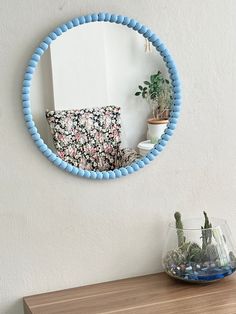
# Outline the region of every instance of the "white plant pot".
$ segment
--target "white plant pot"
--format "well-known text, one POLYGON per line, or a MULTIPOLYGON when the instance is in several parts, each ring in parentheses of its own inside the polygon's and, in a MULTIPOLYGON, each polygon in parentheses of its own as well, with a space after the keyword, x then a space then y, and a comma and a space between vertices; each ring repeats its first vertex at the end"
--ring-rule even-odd
POLYGON ((155 144, 152 144, 150 140, 145 140, 147 141, 143 141, 138 144, 139 154, 142 156, 144 156, 148 154, 151 149, 153 149, 154 145, 155 144))
POLYGON ((149 119, 148 122, 148 126, 147 139, 151 141, 152 144, 156 144, 160 138, 161 136, 164 132, 167 126, 168 120, 163 120, 149 119))

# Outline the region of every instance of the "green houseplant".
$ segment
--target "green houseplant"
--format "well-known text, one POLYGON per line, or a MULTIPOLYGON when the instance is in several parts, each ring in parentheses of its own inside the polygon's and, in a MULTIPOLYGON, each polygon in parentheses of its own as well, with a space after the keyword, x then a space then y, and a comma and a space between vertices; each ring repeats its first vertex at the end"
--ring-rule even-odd
POLYGON ((149 118, 147 122, 148 124, 148 133, 147 137, 153 144, 157 143, 157 142, 167 125, 173 98, 171 86, 169 80, 166 79, 160 71, 156 73, 151 75, 149 80, 144 81, 143 84, 138 86, 138 90, 135 94, 135 96, 139 96, 146 100, 151 107, 152 114, 152 118, 149 118))
POLYGON ((169 114, 171 107, 172 99, 173 99, 171 87, 169 80, 165 79, 160 70, 156 74, 152 74, 149 81, 147 80, 143 82, 143 85, 139 85, 138 88, 139 89, 135 94, 135 96, 140 96, 144 99, 151 105, 152 109, 152 115, 154 119, 159 120, 164 120, 169 118, 169 114))

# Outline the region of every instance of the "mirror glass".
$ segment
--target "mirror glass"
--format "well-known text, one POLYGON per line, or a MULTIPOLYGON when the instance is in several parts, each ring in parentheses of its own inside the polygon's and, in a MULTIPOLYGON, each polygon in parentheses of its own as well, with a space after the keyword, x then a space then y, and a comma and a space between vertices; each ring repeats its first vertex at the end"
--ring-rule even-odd
POLYGON ((97 171, 112 170, 130 165, 136 160, 143 157, 151 150, 165 130, 169 117, 172 101, 172 92, 167 69, 164 62, 153 46, 141 34, 121 25, 108 23, 94 22, 74 28, 65 33, 52 43, 41 59, 32 81, 31 96, 32 113, 39 132, 47 145, 64 160, 75 166, 85 169, 97 171))

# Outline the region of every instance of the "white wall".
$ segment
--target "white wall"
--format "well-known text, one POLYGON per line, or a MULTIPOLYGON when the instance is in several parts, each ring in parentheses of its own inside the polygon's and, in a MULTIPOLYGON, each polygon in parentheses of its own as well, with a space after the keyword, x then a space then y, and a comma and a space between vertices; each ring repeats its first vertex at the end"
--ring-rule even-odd
POLYGON ((0 215, 0 314, 22 314, 22 296, 46 291, 161 271, 161 252, 165 227, 175 209, 180 209, 186 217, 198 215, 202 209, 207 209, 211 215, 226 217, 236 237, 236 162, 235 119, 236 113, 235 98, 236 64, 235 60, 236 42, 236 2, 232 0, 167 0, 119 0, 91 0, 85 1, 69 0, 24 0, 18 1, 1 0, 0 5, 1 31, 0 42, 0 65, 1 73, 0 96, 1 168, 0 215), (20 97, 21 83, 26 61, 42 38, 57 25, 77 15, 106 10, 131 16, 150 26, 166 43, 177 63, 182 80, 183 92, 183 110, 176 132, 164 151, 151 165, 131 176, 110 182, 97 182, 76 178, 54 167, 40 154, 27 132, 22 118, 20 97))

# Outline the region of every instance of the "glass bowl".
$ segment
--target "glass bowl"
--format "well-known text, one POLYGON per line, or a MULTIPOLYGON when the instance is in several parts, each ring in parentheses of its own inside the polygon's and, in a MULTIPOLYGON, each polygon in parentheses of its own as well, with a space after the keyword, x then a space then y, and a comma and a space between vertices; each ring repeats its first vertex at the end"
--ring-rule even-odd
POLYGON ((219 219, 211 218, 212 227, 208 228, 200 227, 203 221, 199 219, 195 219, 183 220, 183 228, 180 229, 176 228, 175 223, 169 224, 168 230, 165 241, 162 258, 162 262, 164 270, 171 277, 189 282, 202 283, 214 282, 232 274, 236 268, 236 264, 235 249, 233 245, 231 232, 225 220, 219 219))

